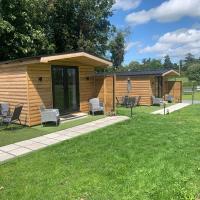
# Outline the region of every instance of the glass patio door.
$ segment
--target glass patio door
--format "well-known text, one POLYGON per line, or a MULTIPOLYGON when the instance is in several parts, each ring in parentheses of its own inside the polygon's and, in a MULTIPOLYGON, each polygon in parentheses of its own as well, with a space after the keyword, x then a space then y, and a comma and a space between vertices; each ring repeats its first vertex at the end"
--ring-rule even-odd
POLYGON ((71 112, 79 111, 79 79, 78 68, 74 67, 54 66, 52 66, 52 79, 53 99, 53 104, 54 108, 58 108, 60 112, 60 114, 67 114, 71 112))

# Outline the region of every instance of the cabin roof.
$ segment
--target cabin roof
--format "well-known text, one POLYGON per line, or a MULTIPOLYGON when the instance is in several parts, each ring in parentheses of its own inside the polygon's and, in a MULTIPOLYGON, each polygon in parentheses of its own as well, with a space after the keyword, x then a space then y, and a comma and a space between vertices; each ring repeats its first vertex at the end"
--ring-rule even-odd
POLYGON ((148 75, 161 76, 169 75, 167 74, 179 75, 179 73, 172 69, 162 69, 158 70, 151 70, 137 71, 121 72, 115 74, 118 76, 144 76, 148 75))
MULTIPOLYGON (((179 76, 180 74, 176 71, 172 69, 162 69, 158 70, 151 70, 135 71, 119 72, 115 72, 116 76, 167 76, 165 75, 179 76)), ((110 75, 110 73, 101 73, 97 75, 101 75, 100 76, 104 74, 105 75, 110 75)))
POLYGON ((71 64, 79 66, 79 65, 83 65, 101 67, 105 67, 112 66, 112 62, 109 60, 102 57, 98 56, 97 55, 81 51, 77 51, 79 52, 66 52, 61 54, 43 55, 38 56, 28 57, 12 60, 11 60, 0 62, 0 66, 18 65, 25 65, 43 63, 50 63, 61 62, 65 62, 69 65, 71 64))

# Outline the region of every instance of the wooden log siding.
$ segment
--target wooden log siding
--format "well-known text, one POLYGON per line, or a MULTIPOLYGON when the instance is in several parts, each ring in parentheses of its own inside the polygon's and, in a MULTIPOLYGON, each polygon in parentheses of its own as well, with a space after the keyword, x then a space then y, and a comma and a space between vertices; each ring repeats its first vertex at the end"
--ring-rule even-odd
POLYGON ((181 102, 182 102, 182 82, 180 81, 165 81, 165 94, 168 94, 173 96, 175 100, 176 103, 181 102))
POLYGON ((21 122, 28 125, 28 114, 27 87, 27 81, 26 66, 13 66, 15 67, 9 66, 11 67, 1 67, 0 70, 0 102, 8 102, 11 109, 11 113, 12 112, 15 106, 19 104, 23 104, 23 109, 20 118, 21 122))
POLYGON ((129 96, 141 96, 141 98, 139 104, 142 105, 151 105, 152 103, 151 95, 152 97, 154 90, 154 78, 153 76, 143 77, 131 77, 123 76, 125 77, 119 76, 116 79, 116 97, 120 97, 128 95, 129 96), (128 78, 130 79, 132 87, 132 89, 130 93, 128 93, 128 78))
POLYGON ((107 77, 101 76, 99 76, 95 77, 95 96, 99 98, 102 103, 103 101, 105 108, 105 112, 107 113, 112 111, 113 109, 113 100, 115 101, 115 97, 113 98, 113 77, 112 75, 110 76, 105 76, 107 77))
POLYGON ((82 66, 80 67, 79 68, 79 84, 80 102, 80 111, 83 112, 88 112, 89 110, 89 99, 94 98, 95 96, 95 69, 94 67, 82 66))
POLYGON ((29 107, 28 114, 30 123, 30 126, 40 124, 41 120, 40 115, 40 111, 39 109, 42 104, 47 108, 52 108, 53 106, 52 88, 51 71, 51 66, 46 64, 40 65, 42 64, 38 65, 32 65, 27 67, 27 71, 28 91, 28 97, 29 107), (41 76, 42 80, 38 80, 41 76))
MULTIPOLYGON (((29 66, 28 69, 28 82, 29 88, 28 86, 29 100, 29 112, 30 126, 35 125, 40 123, 40 115, 39 108, 41 104, 43 104, 48 108, 52 108, 53 106, 52 82, 51 73, 51 66, 49 65, 41 65, 37 66, 29 66), (39 77, 42 77, 42 81, 39 81, 39 77)), ((88 112, 89 110, 89 105, 88 101, 89 99, 94 97, 94 91, 95 87, 94 82, 94 76, 95 68, 93 67, 92 67, 83 66, 79 67, 79 84, 80 106, 80 111, 83 112, 88 112)))

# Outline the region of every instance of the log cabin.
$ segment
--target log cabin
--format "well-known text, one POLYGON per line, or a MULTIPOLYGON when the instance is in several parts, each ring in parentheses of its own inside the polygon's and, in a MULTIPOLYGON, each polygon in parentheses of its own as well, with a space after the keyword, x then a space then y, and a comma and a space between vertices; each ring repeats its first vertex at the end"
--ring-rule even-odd
MULTIPOLYGON (((166 95, 170 95, 174 97, 174 102, 181 102, 182 100, 182 82, 180 81, 175 80, 177 79, 175 78, 179 76, 179 73, 174 70, 170 69, 163 69, 159 70, 151 70, 138 71, 118 72, 112 75, 114 78, 114 95, 118 101, 123 98, 120 97, 129 96, 140 96, 139 106, 140 105, 144 105, 148 106, 152 105, 152 96, 153 96, 165 99, 166 95)), ((99 80, 101 76, 102 77, 111 76, 111 74, 100 74, 102 73, 98 74, 99 80)), ((117 103, 117 101, 114 102, 117 103)))
POLYGON ((77 112, 89 112, 89 105, 88 101, 90 98, 99 97, 104 103, 106 113, 112 110, 114 106, 113 101, 113 87, 111 86, 113 82, 113 77, 108 76, 100 80, 95 78, 95 72, 97 68, 106 68, 113 65, 109 60, 84 52, 73 52, 71 53, 67 53, 44 56, 39 56, 1 62, 0 63, 0 102, 8 102, 12 111, 17 104, 23 104, 23 109, 20 118, 21 122, 26 125, 31 126, 40 124, 40 106, 43 105, 47 108, 58 108, 61 115, 77 112))

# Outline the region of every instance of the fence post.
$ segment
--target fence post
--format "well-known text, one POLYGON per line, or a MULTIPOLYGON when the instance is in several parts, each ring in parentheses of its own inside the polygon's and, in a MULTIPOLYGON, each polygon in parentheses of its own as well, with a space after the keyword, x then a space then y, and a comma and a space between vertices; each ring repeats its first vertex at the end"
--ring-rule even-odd
POLYGON ((195 84, 196 83, 192 82, 193 83, 192 90, 192 104, 194 104, 194 96, 195 84))
POLYGON ((166 104, 164 102, 164 116, 166 113, 166 104))

